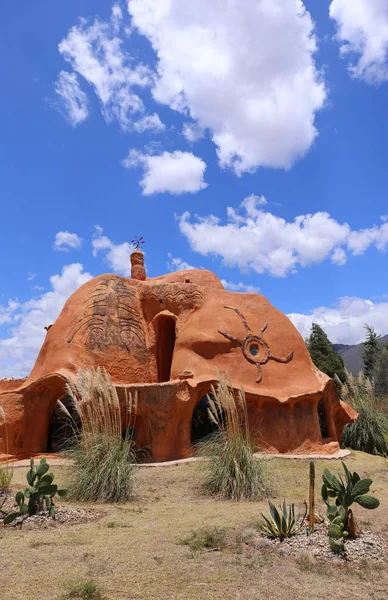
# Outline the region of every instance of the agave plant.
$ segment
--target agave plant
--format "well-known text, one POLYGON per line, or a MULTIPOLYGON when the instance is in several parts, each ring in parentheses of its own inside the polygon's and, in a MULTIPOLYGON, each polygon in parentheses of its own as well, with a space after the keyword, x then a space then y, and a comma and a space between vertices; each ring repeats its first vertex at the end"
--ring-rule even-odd
POLYGON ((270 518, 267 518, 262 512, 261 515, 264 521, 260 523, 261 529, 270 537, 274 539, 279 539, 281 541, 292 536, 296 533, 298 526, 295 514, 294 504, 290 504, 287 511, 286 501, 283 502, 283 506, 281 511, 278 511, 274 504, 269 501, 270 518))
POLYGON ((377 498, 368 494, 371 485, 373 481, 368 478, 361 479, 357 472, 351 473, 344 462, 342 462, 346 479, 346 485, 340 474, 338 478, 326 468, 323 473, 322 498, 327 506, 327 516, 330 522, 328 533, 330 546, 334 552, 344 552, 344 543, 347 536, 354 537, 355 523, 352 511, 350 507, 354 502, 367 509, 374 509, 378 507, 380 503, 377 498), (335 503, 331 504, 328 500, 335 497, 335 503))

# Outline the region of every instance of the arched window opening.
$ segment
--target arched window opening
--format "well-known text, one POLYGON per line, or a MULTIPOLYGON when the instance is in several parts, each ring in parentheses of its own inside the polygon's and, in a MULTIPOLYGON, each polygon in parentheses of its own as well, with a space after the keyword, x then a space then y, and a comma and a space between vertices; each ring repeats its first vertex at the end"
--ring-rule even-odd
POLYGON ((160 315, 155 322, 156 344, 156 354, 158 373, 158 382, 166 382, 170 380, 171 372, 171 368, 176 338, 175 327, 175 320, 171 317, 167 315, 160 315))
POLYGON ((318 412, 319 422, 322 439, 328 438, 329 436, 328 428, 327 424, 326 411, 324 403, 322 399, 318 401, 318 412))

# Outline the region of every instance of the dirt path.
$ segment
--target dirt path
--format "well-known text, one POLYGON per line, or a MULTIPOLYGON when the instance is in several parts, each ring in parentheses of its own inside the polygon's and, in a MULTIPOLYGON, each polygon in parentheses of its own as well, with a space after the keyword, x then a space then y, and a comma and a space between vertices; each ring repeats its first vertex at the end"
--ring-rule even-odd
MULTIPOLYGON (((286 460, 290 459, 295 460, 340 460, 351 454, 350 450, 342 449, 331 455, 313 454, 270 454, 258 453, 254 456, 266 458, 267 460, 276 459, 282 459, 286 460)), ((198 462, 204 459, 197 457, 191 457, 187 458, 170 461, 154 463, 141 463, 136 466, 143 468, 168 467, 176 466, 198 462)), ((63 457, 59 455, 44 454, 33 457, 37 463, 43 455, 48 461, 51 466, 70 466, 72 463, 71 459, 63 457)), ((14 461, 10 460, 3 464, 7 464, 12 465, 13 468, 28 467, 30 463, 30 459, 22 459, 14 461)))

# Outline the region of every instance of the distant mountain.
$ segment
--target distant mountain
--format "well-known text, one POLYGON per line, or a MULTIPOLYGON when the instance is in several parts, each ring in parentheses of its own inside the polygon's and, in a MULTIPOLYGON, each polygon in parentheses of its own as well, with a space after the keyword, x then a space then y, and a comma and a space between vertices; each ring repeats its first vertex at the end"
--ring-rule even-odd
MULTIPOLYGON (((362 370, 363 366, 362 362, 363 344, 362 343, 355 345, 337 344, 333 344, 334 348, 341 356, 344 362, 346 369, 355 375, 362 370)), ((382 344, 388 344, 388 334, 383 337, 378 341, 382 344)))

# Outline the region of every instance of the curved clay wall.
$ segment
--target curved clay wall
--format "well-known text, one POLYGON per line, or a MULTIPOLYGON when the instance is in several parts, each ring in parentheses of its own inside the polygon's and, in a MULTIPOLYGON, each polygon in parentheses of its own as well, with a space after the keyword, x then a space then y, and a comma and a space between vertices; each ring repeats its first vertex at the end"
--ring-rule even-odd
POLYGON ((26 378, 14 379, 10 379, 4 378, 6 379, 0 379, 0 392, 10 391, 18 388, 21 387, 26 380, 26 378))

